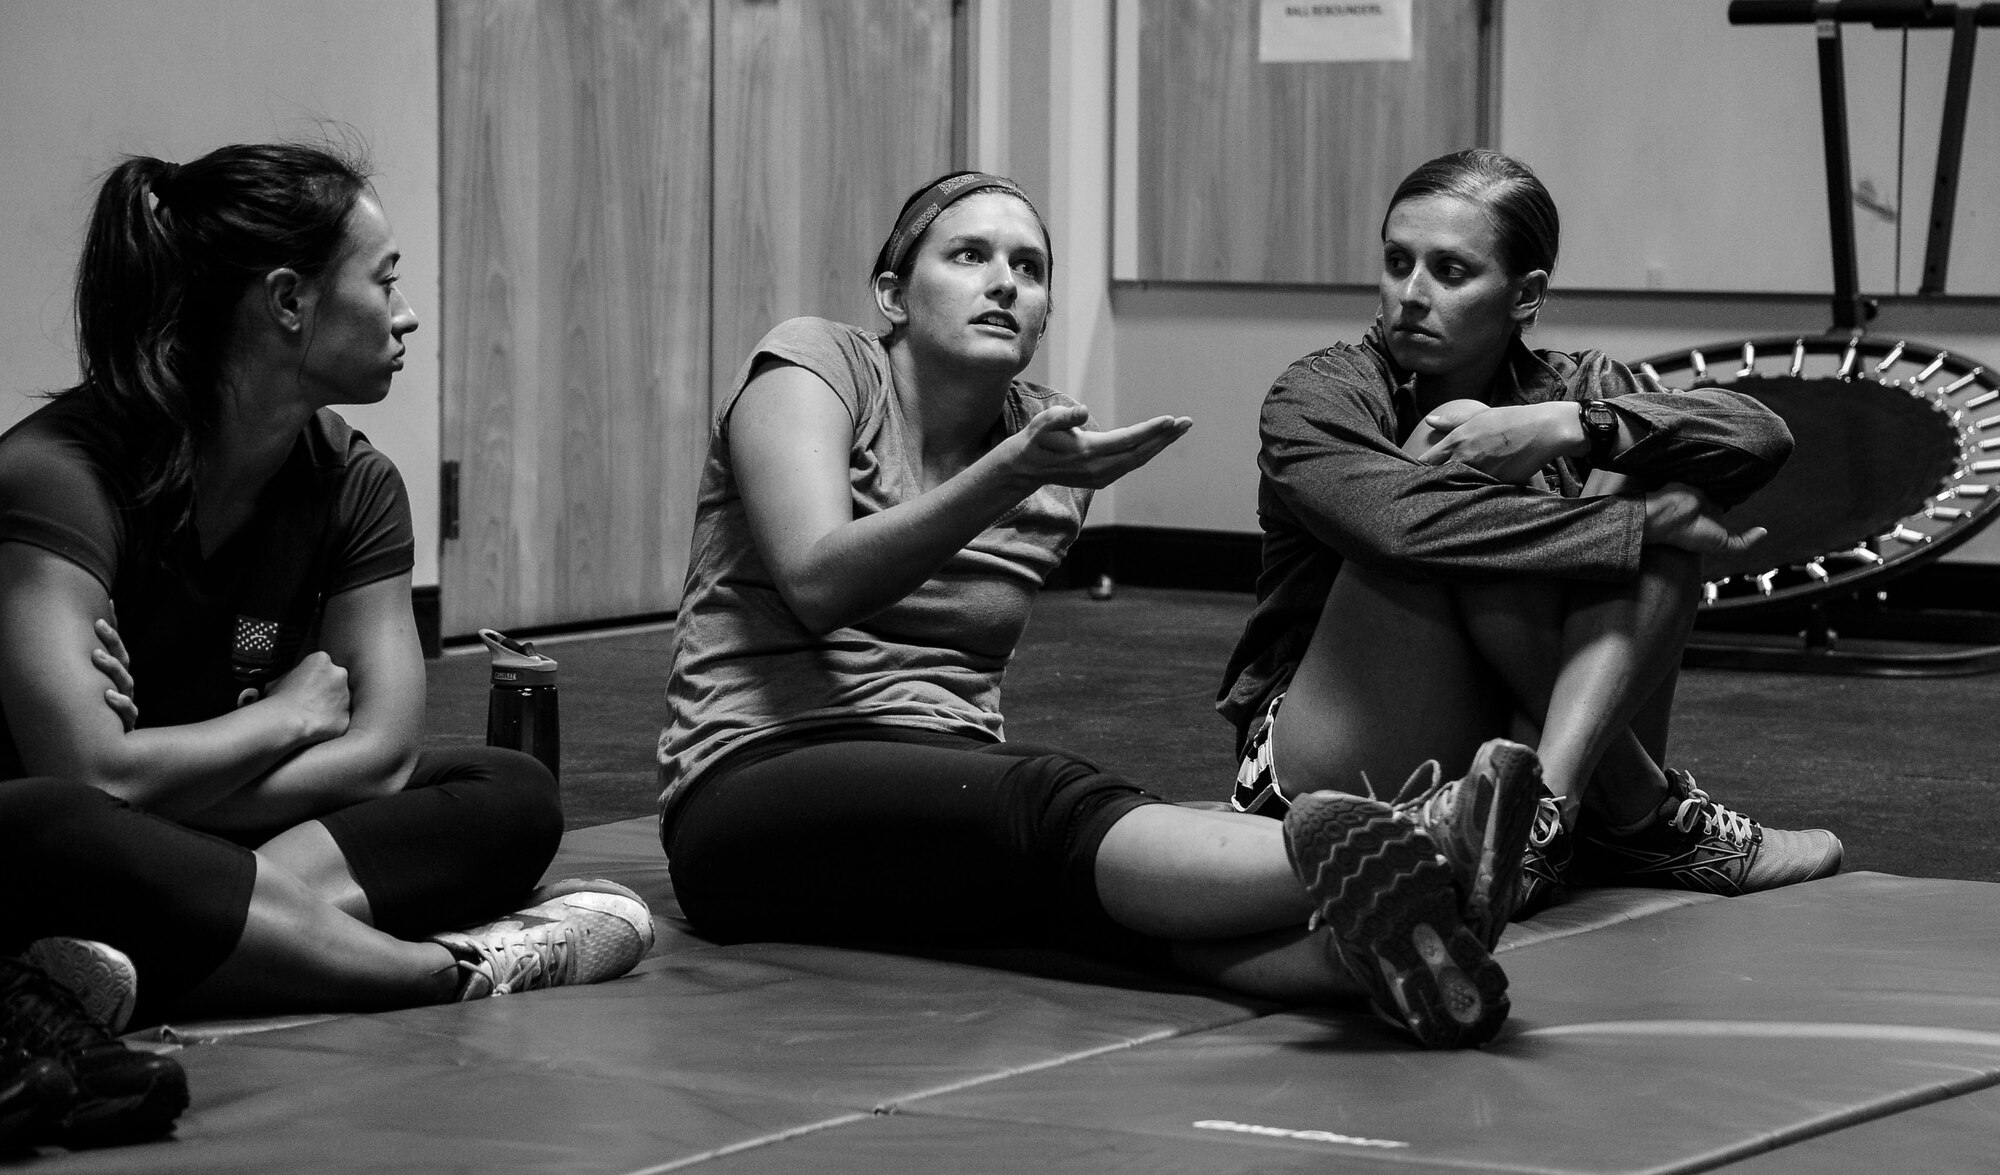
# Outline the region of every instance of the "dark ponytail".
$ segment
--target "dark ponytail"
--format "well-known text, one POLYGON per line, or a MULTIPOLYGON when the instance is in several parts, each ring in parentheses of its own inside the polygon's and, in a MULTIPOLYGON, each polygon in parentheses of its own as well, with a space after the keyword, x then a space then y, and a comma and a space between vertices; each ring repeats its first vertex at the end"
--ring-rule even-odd
POLYGON ((77 274, 75 305, 82 381, 66 394, 86 396, 138 463, 139 501, 185 499, 201 444, 214 428, 216 397, 236 306, 244 291, 278 268, 289 268, 310 279, 335 260, 345 239, 345 220, 369 182, 365 163, 327 148, 285 144, 226 146, 182 166, 147 157, 129 157, 105 176, 93 209, 77 274))

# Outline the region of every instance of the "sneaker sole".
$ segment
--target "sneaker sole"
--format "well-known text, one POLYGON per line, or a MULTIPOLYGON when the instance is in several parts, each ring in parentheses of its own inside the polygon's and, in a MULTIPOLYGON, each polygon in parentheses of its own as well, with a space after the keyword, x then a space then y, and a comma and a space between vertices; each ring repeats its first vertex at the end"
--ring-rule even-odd
POLYGON ((105 943, 73 938, 53 937, 35 941, 22 954, 75 995, 85 1011, 94 1019, 105 1025, 114 1036, 124 1032, 136 1005, 138 976, 129 956, 105 943))
POLYGON ((163 1068, 144 1091, 123 1097, 92 1099, 86 1092, 52 1133, 54 1143, 73 1149, 123 1145, 159 1137, 171 1132, 175 1122, 190 1104, 184 1072, 177 1067, 163 1068))
POLYGON ((76 1090, 67 1072, 57 1061, 38 1057, 29 1062, 10 1080, 0 1086, 0 1160, 16 1151, 26 1149, 49 1137, 64 1115, 74 1105, 76 1090))
POLYGON ((1286 820, 1286 850, 1350 974, 1365 988, 1377 1010, 1432 1048, 1472 1047, 1493 1038, 1509 1012, 1506 975, 1461 918, 1455 871, 1438 853, 1430 837, 1377 801, 1338 792, 1296 797, 1286 820))
POLYGON ((1470 769, 1493 782, 1485 797, 1482 847, 1471 892, 1466 895, 1465 918, 1468 928, 1491 952, 1520 903, 1523 866, 1540 796, 1541 768, 1537 755, 1524 745, 1497 739, 1482 745, 1470 769))

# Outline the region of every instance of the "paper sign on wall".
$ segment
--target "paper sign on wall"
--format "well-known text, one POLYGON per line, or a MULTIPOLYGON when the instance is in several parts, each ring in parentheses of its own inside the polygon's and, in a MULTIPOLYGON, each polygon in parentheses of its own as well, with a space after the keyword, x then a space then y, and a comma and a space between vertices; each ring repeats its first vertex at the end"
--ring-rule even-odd
POLYGON ((1261 0, 1259 62, 1409 61, 1412 57, 1412 0, 1261 0))

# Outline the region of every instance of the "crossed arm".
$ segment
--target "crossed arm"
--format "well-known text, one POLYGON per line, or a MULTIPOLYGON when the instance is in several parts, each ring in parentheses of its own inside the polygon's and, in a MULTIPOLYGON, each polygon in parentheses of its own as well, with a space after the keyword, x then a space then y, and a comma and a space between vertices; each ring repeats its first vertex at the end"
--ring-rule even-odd
MULTIPOLYGON (((1581 423, 1580 405, 1573 401, 1557 400, 1533 404, 1490 407, 1475 401, 1452 401, 1426 417, 1423 424, 1445 435, 1416 458, 1424 464, 1437 465, 1452 460, 1463 462, 1500 481, 1519 485, 1556 457, 1583 458, 1590 454, 1590 444, 1581 423)), ((1767 531, 1759 526, 1735 533, 1722 523, 1712 502, 1700 489, 1674 480, 1644 490, 1646 542, 1703 553, 1744 550, 1761 539, 1767 531)), ((1648 424, 1609 401, 1619 431, 1613 454, 1627 453, 1650 431, 1648 424)))
POLYGON ((220 830, 286 827, 354 802, 401 789, 414 762, 424 703, 424 671, 409 604, 408 573, 329 597, 322 623, 322 650, 309 655, 262 694, 215 718, 180 726, 131 728, 118 698, 174 689, 171 666, 136 665, 124 673, 115 631, 97 627, 111 619, 111 603, 103 586, 80 566, 37 546, 0 543, 0 703, 27 771, 85 782, 140 807, 197 827, 220 830))

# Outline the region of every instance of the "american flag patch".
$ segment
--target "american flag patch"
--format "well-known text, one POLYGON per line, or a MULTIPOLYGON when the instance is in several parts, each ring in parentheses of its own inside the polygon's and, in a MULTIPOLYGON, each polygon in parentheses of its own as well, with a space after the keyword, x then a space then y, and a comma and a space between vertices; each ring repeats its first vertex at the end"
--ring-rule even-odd
POLYGON ((263 667, 273 664, 277 657, 281 626, 278 622, 256 619, 240 615, 236 618, 232 648, 232 660, 238 664, 263 667))

